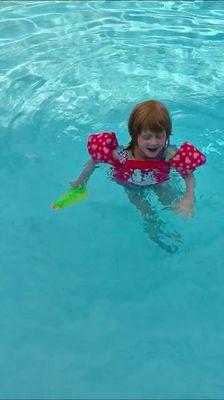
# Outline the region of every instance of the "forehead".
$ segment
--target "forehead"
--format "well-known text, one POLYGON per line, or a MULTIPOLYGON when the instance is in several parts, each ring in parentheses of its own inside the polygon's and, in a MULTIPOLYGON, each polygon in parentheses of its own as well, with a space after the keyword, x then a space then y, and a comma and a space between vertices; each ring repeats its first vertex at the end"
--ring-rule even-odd
POLYGON ((149 135, 148 136, 154 135, 156 136, 166 134, 166 131, 163 129, 161 129, 161 131, 154 132, 151 130, 147 129, 147 130, 142 131, 140 135, 143 136, 149 135))

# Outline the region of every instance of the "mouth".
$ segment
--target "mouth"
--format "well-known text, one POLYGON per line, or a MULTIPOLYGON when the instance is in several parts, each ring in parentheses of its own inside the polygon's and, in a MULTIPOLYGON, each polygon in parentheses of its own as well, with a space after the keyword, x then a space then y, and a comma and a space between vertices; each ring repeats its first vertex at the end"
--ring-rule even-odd
POLYGON ((159 147, 155 148, 152 148, 148 147, 147 150, 151 152, 155 152, 154 153, 158 150, 159 150, 159 147))

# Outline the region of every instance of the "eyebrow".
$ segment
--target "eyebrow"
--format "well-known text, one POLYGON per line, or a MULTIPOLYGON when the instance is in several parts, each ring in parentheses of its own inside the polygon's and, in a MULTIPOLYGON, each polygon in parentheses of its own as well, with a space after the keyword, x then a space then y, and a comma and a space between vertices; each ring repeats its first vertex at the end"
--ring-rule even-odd
POLYGON ((142 135, 155 135, 166 134, 165 130, 158 132, 142 132, 142 135))

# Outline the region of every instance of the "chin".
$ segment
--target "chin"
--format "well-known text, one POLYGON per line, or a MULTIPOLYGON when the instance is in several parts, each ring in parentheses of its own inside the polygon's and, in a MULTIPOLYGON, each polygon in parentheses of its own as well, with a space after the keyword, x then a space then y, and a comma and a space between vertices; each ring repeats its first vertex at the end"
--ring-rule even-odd
POLYGON ((145 154, 149 157, 156 157, 159 153, 161 150, 162 149, 159 149, 155 152, 153 152, 149 150, 147 150, 145 154))

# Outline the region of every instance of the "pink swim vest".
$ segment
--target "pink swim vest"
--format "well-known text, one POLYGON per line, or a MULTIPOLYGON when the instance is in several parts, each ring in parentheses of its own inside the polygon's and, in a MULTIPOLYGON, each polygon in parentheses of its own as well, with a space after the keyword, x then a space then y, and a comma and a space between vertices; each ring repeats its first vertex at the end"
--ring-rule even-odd
POLYGON ((184 178, 185 178, 198 167, 202 165, 206 162, 206 157, 193 145, 188 142, 184 142, 169 161, 161 160, 140 161, 136 160, 129 160, 121 154, 120 159, 115 159, 113 156, 113 151, 118 149, 118 142, 114 132, 102 132, 97 134, 92 134, 89 136, 87 145, 88 151, 94 161, 100 163, 107 163, 113 165, 113 170, 112 177, 120 183, 129 185, 140 186, 148 186, 154 184, 159 184, 169 180, 169 175, 171 168, 174 168, 184 178))

